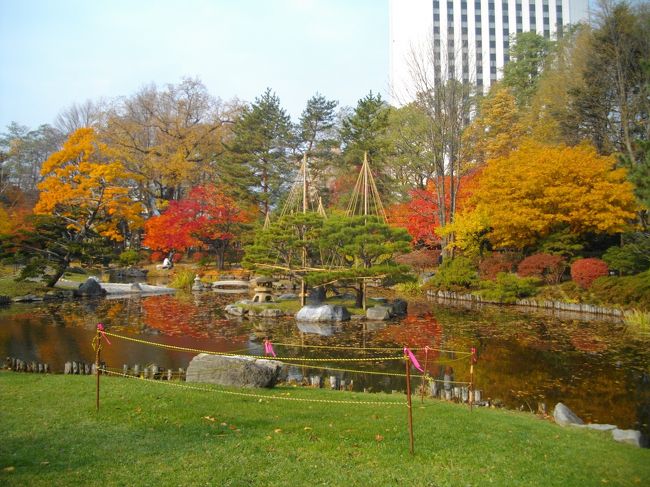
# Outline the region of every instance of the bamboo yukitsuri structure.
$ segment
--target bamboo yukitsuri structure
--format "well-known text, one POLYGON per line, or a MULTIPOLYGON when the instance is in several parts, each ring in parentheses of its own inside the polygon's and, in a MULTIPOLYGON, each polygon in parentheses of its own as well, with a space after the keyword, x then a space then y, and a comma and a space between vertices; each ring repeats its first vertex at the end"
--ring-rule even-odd
MULTIPOLYGON (((367 152, 364 151, 364 157, 362 166, 353 191, 351 199, 346 212, 346 216, 362 215, 366 217, 373 214, 379 217, 383 223, 388 223, 388 219, 373 175, 368 161, 367 152)), ((361 281, 363 289, 362 294, 363 298, 362 303, 362 309, 366 310, 367 278, 361 277, 361 281)))
MULTIPOLYGON (((307 155, 304 154, 299 172, 291 188, 289 195, 281 212, 281 216, 296 213, 300 211, 305 215, 309 209, 309 191, 308 178, 307 155)), ((301 282, 300 301, 302 307, 306 302, 306 286, 304 276, 301 275, 301 282)), ((298 270, 300 274, 304 274, 307 269, 307 250, 303 247, 302 256, 302 269, 298 270)), ((327 217, 322 203, 322 199, 318 195, 318 204, 316 212, 323 218, 327 217)), ((270 224, 270 219, 267 213, 264 229, 267 229, 270 224)))
MULTIPOLYGON (((378 217, 382 223, 387 223, 388 219, 373 175, 368 160, 367 152, 364 152, 363 163, 352 194, 351 199, 345 214, 349 217, 362 215, 367 216, 374 215, 378 217)), ((299 213, 305 214, 315 208, 316 213, 326 220, 327 216, 320 197, 318 196, 318 206, 314 205, 310 198, 307 158, 305 154, 298 174, 290 190, 289 194, 280 214, 282 216, 299 213)), ((296 269, 290 269, 285 267, 266 265, 266 267, 290 271, 300 276, 301 283, 300 302, 303 307, 306 302, 306 287, 304 274, 308 272, 327 272, 337 267, 332 263, 324 268, 310 267, 307 261, 307 249, 303 247, 301 267, 296 269)), ((363 288, 363 297, 362 308, 366 310, 366 282, 369 278, 365 277, 353 278, 360 281, 363 288)), ((271 223, 270 214, 267 212, 263 228, 268 231, 271 223)))

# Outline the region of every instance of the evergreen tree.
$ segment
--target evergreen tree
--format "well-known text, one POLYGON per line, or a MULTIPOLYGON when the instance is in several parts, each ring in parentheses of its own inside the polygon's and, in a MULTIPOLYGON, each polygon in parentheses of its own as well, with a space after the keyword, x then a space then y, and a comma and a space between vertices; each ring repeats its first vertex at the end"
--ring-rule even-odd
POLYGON ((250 190, 254 200, 259 206, 262 214, 266 214, 278 201, 281 193, 292 180, 293 166, 289 159, 290 133, 291 126, 290 117, 280 105, 280 99, 268 88, 251 106, 245 107, 233 128, 233 139, 229 146, 233 163, 239 165, 244 177, 239 179, 239 187, 250 190))

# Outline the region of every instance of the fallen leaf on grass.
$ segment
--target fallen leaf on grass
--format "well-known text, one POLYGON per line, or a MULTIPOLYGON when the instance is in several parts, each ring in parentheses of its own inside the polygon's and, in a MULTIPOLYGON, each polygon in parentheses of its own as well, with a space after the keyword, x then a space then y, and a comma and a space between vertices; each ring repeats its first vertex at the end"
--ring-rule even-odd
POLYGON ((282 429, 278 428, 273 431, 276 433, 281 433, 282 431, 282 429))
POLYGON ((3 468, 3 472, 11 472, 15 471, 15 467, 11 466, 3 468))
POLYGON ((307 426, 303 428, 305 429, 303 430, 307 431, 312 430, 312 428, 307 426))
POLYGON ((379 442, 383 441, 384 437, 382 435, 378 434, 375 436, 375 440, 378 442, 379 442))
POLYGON ((217 420, 213 417, 209 416, 205 416, 202 418, 212 422, 214 422, 217 420))

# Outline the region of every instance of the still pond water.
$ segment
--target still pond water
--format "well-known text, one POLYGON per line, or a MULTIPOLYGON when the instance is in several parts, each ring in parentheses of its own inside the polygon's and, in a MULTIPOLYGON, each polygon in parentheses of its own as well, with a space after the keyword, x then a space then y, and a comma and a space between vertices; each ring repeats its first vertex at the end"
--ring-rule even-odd
MULTIPOLYGON (((505 407, 536 411, 539 402, 546 403, 549 413, 557 401, 563 401, 587 422, 610 423, 647 432, 650 421, 650 340, 627 333, 624 325, 608 319, 586 321, 584 317, 567 318, 494 307, 471 308, 422 300, 409 303, 409 315, 400 320, 384 323, 347 322, 340 324, 309 325, 297 324, 293 318, 271 320, 231 318, 224 314, 223 307, 237 298, 209 293, 19 304, 0 309, 0 355, 51 364, 52 371, 61 372, 66 361, 95 361, 91 343, 96 324, 101 321, 112 332, 166 344, 199 349, 263 355, 263 338, 270 337, 279 356, 337 357, 387 355, 386 351, 354 350, 349 348, 399 347, 405 345, 417 348, 428 346, 462 352, 476 346, 479 358, 475 373, 476 388, 482 390, 482 398, 505 407)), ((377 375, 362 372, 403 373, 402 361, 322 364, 322 369, 291 368, 290 377, 297 379, 314 375, 336 376, 354 384, 355 390, 398 391, 404 390, 404 379, 398 375, 377 375)), ((109 367, 121 369, 123 364, 157 364, 167 369, 186 368, 193 355, 121 340, 113 339, 113 344, 104 348, 103 357, 109 367)), ((469 359, 460 353, 437 352, 427 358, 431 376, 440 377, 452 371, 455 381, 469 380, 469 359)), ((423 352, 418 352, 419 361, 424 362, 423 352)))

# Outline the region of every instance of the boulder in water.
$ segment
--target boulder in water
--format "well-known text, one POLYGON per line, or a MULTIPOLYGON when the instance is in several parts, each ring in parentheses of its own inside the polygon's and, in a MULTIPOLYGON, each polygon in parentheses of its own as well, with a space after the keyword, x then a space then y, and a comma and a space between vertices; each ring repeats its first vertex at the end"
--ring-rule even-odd
POLYGON ((321 304, 319 305, 307 305, 299 310, 295 317, 297 321, 315 322, 330 321, 346 321, 350 319, 350 313, 345 307, 336 305, 321 304))

